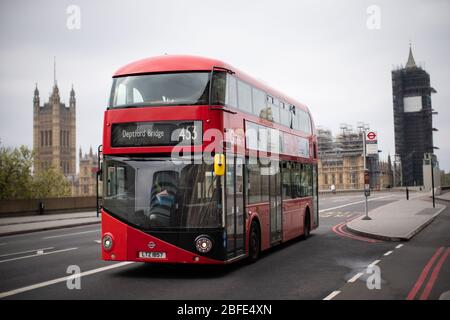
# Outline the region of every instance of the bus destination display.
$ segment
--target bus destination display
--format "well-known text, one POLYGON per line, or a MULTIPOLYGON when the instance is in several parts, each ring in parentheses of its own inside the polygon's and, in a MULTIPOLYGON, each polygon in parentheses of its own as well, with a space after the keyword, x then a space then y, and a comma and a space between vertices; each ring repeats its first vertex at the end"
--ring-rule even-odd
POLYGON ((169 122, 138 122, 113 124, 111 134, 111 143, 112 147, 125 147, 148 146, 164 146, 187 145, 200 145, 202 142, 202 121, 171 121, 169 122))

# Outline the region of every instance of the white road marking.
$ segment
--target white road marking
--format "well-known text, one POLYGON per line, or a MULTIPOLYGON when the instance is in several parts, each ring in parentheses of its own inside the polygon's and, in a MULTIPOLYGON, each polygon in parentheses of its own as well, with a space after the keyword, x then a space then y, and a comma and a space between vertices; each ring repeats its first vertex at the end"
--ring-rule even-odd
POLYGON ((69 279, 81 278, 82 277, 101 272, 131 264, 135 262, 122 262, 118 263, 104 267, 99 268, 90 270, 85 272, 83 272, 77 275, 71 275, 55 279, 20 288, 5 292, 0 293, 0 299, 32 290, 44 287, 63 282, 67 281, 69 279))
POLYGON ((97 243, 100 244, 101 242, 101 240, 93 240, 97 243))
POLYGON ((41 254, 37 254, 25 256, 14 258, 4 260, 0 260, 0 264, 1 263, 12 261, 19 260, 27 258, 31 258, 33 257, 46 255, 63 252, 70 251, 78 249, 79 248, 70 248, 66 249, 59 250, 47 252, 41 254))
MULTIPOLYGON (((364 203, 365 201, 366 200, 362 200, 360 201, 354 202, 338 206, 321 210, 319 210, 319 213, 321 213, 337 209, 361 203, 364 203)), ((381 199, 393 197, 395 195, 390 195, 386 196, 370 199, 367 201, 375 201, 381 199)))
POLYGON ((375 260, 375 261, 368 265, 368 267, 372 267, 380 262, 380 260, 375 260))
POLYGON ((360 272, 361 273, 358 273, 346 282, 351 283, 352 283, 356 281, 358 279, 364 274, 360 272))
POLYGON ((386 256, 390 255, 393 251, 389 251, 385 253, 384 256, 386 256))
POLYGON ((398 249, 402 247, 403 245, 404 247, 404 244, 400 244, 398 245, 394 248, 398 249))
POLYGON ((83 234, 97 232, 101 231, 99 230, 101 229, 97 229, 95 230, 85 231, 81 232, 65 234, 53 236, 50 236, 42 238, 43 239, 51 239, 56 238, 69 236, 83 234))
POLYGON ((345 212, 337 211, 335 212, 333 211, 325 213, 320 213, 320 217, 326 218, 333 217, 344 217, 349 218, 355 214, 349 211, 343 211, 345 212))
POLYGON ((43 248, 31 250, 19 252, 13 253, 4 254, 0 255, 0 257, 4 257, 9 256, 22 254, 41 251, 47 250, 54 249, 54 247, 49 247, 47 248, 43 248))
MULTIPOLYGON (((340 293, 342 291, 333 291, 333 292, 323 299, 324 300, 330 300, 332 299, 340 293)), ((0 297, 1 299, 1 295, 0 293, 0 297)))

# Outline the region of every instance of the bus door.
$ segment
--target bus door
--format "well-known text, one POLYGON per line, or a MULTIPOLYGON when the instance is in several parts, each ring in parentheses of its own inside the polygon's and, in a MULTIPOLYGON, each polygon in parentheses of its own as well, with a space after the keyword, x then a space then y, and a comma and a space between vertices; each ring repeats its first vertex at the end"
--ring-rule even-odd
POLYGON ((281 241, 282 235, 282 215, 281 184, 281 180, 280 165, 278 161, 273 161, 272 159, 269 173, 269 186, 270 190, 269 194, 270 208, 270 224, 271 244, 281 241))
POLYGON ((317 164, 314 164, 313 167, 313 202, 314 222, 314 227, 318 227, 319 223, 319 210, 318 191, 318 175, 317 164))
POLYGON ((244 164, 244 159, 232 154, 226 156, 226 219, 227 241, 227 252, 228 258, 238 256, 244 253, 245 236, 244 209, 244 164))

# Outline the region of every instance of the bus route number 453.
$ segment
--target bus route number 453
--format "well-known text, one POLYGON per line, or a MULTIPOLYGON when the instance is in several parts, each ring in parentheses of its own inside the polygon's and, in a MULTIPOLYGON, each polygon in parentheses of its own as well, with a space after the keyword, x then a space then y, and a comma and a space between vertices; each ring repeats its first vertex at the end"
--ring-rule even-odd
POLYGON ((193 125, 181 129, 179 136, 180 137, 184 140, 197 140, 197 135, 198 137, 197 130, 197 129, 195 125, 193 125))

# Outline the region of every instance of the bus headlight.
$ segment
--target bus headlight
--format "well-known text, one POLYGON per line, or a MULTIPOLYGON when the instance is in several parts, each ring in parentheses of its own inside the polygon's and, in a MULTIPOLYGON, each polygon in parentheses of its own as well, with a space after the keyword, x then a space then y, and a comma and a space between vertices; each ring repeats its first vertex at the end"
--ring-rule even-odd
POLYGON ((111 235, 110 234, 106 234, 103 236, 102 243, 104 250, 109 251, 112 249, 113 245, 113 239, 111 235))
POLYGON ((212 241, 208 236, 202 235, 200 236, 198 236, 195 241, 195 245, 197 250, 202 253, 206 253, 210 251, 211 250, 213 245, 212 241))

